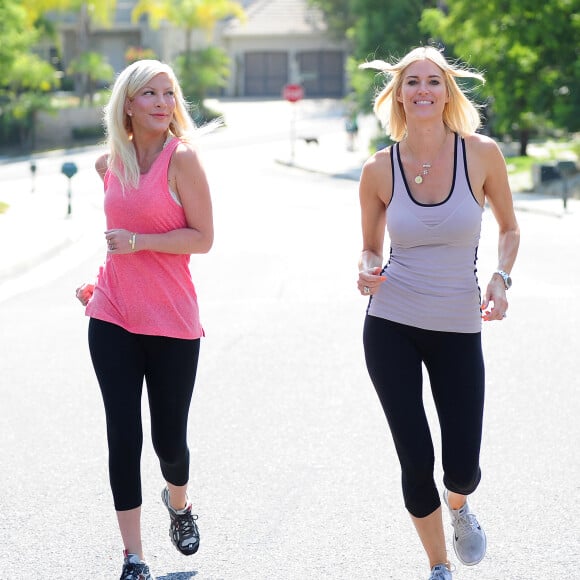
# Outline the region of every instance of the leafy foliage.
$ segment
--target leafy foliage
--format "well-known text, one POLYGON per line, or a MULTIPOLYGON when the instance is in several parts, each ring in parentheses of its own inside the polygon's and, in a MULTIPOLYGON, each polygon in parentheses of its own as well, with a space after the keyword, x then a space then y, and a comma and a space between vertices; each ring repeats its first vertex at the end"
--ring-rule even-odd
POLYGON ((211 35, 217 22, 226 17, 235 16, 239 18, 244 18, 244 12, 240 3, 233 0, 139 0, 133 10, 133 19, 137 20, 142 14, 148 14, 152 27, 157 27, 161 20, 166 20, 187 30, 200 29, 211 35))
POLYGON ((580 17, 578 0, 489 0, 478 4, 467 0, 449 0, 447 13, 437 10, 425 12, 421 23, 422 28, 436 34, 452 45, 456 53, 469 56, 472 65, 485 71, 487 80, 484 90, 488 98, 493 116, 491 120, 493 129, 497 134, 516 133, 519 137, 524 155, 528 140, 539 128, 560 127, 573 131, 580 129, 578 92, 580 88, 580 70, 579 59, 580 17))
POLYGON ((125 53, 125 61, 127 65, 131 64, 137 61, 147 59, 157 59, 158 57, 152 49, 139 47, 129 47, 125 53))
POLYGON ((30 23, 36 22, 47 12, 53 11, 58 12, 78 12, 89 16, 91 20, 105 26, 110 24, 116 8, 116 0, 21 0, 20 3, 26 11, 30 23))
POLYGON ((0 38, 2 38, 2 42, 0 42, 0 66, 3 71, 7 71, 10 67, 14 60, 16 55, 28 49, 35 40, 34 30, 27 26, 27 16, 26 11, 23 6, 13 0, 0 0, 0 38))
POLYGON ((182 55, 176 60, 176 72, 181 81, 181 86, 187 101, 192 104, 193 108, 192 114, 197 124, 203 124, 214 116, 204 108, 204 99, 211 90, 225 87, 230 73, 230 61, 228 55, 220 48, 211 46, 201 50, 182 55))
POLYGON ((420 30, 419 23, 422 11, 437 4, 436 0, 408 0, 404 2, 386 2, 382 0, 309 0, 310 4, 322 10, 331 34, 337 38, 347 38, 352 46, 351 53, 347 61, 347 70, 355 96, 354 99, 361 110, 369 110, 377 87, 382 81, 380 77, 370 75, 368 71, 360 71, 357 66, 364 61, 376 59, 387 59, 392 56, 403 55, 411 48, 429 42, 429 36, 420 30))
POLYGON ((167 20, 175 26, 184 30, 186 35, 184 51, 177 61, 177 73, 186 97, 199 108, 195 114, 197 122, 203 121, 212 116, 208 110, 204 108, 203 102, 207 94, 212 90, 226 86, 226 81, 230 73, 230 64, 229 57, 222 49, 212 46, 199 50, 194 50, 192 46, 192 34, 194 30, 203 30, 210 39, 218 21, 229 16, 245 20, 245 13, 240 2, 232 0, 138 0, 131 17, 135 20, 148 13, 152 27, 158 26, 163 19, 167 20))
POLYGON ((86 80, 83 86, 84 90, 81 96, 81 100, 88 96, 89 102, 92 103, 95 91, 99 82, 108 82, 112 80, 114 76, 114 70, 105 57, 99 53, 89 51, 81 54, 71 62, 67 70, 68 74, 75 74, 83 76, 86 80))
POLYGON ((34 141, 34 124, 37 112, 51 109, 49 93, 58 86, 58 79, 52 66, 33 54, 31 50, 39 35, 38 32, 30 22, 26 10, 18 1, 0 0, 0 35, 2 39, 0 46, 0 65, 4 74, 0 83, 0 144, 9 144, 13 148, 32 146, 34 141))
POLYGON ((349 40, 352 48, 347 68, 359 106, 368 108, 377 78, 358 70, 357 65, 364 60, 399 56, 418 45, 435 42, 443 44, 448 58, 459 58, 485 74, 487 82, 480 93, 486 104, 488 127, 496 134, 514 133, 518 135, 525 151, 526 142, 539 129, 564 128, 570 131, 580 130, 580 15, 580 0, 487 0, 481 3, 470 0, 411 0, 404 2, 386 2, 382 0, 308 0, 321 9, 332 34, 349 40))
POLYGON ((245 17, 245 13, 240 3, 234 0, 139 0, 133 10, 132 15, 133 21, 137 21, 144 13, 149 16, 151 27, 157 28, 162 20, 166 20, 175 26, 184 30, 186 34, 185 53, 192 51, 191 35, 194 30, 203 30, 210 39, 218 21, 225 18, 234 16, 243 20, 245 17))

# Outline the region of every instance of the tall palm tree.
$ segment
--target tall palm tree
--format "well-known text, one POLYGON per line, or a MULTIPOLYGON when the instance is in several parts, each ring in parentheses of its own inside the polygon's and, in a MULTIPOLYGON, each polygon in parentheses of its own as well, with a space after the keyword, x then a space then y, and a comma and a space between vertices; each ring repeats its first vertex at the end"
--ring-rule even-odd
POLYGON ((216 25, 220 20, 230 17, 236 17, 242 21, 246 20, 246 15, 240 2, 233 0, 139 0, 133 10, 132 15, 133 21, 137 21, 143 14, 148 14, 151 28, 157 28, 163 20, 185 32, 185 47, 183 52, 176 60, 177 73, 181 78, 181 85, 187 99, 195 107, 194 118, 202 123, 214 117, 214 113, 203 105, 208 90, 223 87, 230 70, 230 63, 227 54, 219 47, 210 46, 193 51, 193 32, 199 30, 204 31, 209 42, 212 38, 216 25))
POLYGON ((166 20, 174 26, 185 30, 185 54, 188 55, 192 50, 192 37, 194 30, 203 30, 210 39, 217 23, 221 20, 228 17, 237 17, 241 20, 245 20, 245 13, 241 4, 234 0, 139 0, 133 10, 132 19, 136 22, 144 13, 149 16, 151 27, 157 28, 162 20, 166 20))
POLYGON ((96 52, 88 51, 82 53, 70 62, 67 72, 71 74, 77 74, 86 78, 86 93, 82 94, 81 105, 88 96, 89 105, 93 105, 94 97, 99 82, 110 82, 114 77, 114 69, 103 55, 96 52))
MULTIPOLYGON (((96 23, 105 26, 109 26, 114 18, 117 2, 115 0, 22 0, 22 4, 31 22, 38 20, 47 12, 53 11, 60 12, 78 12, 77 31, 77 58, 83 54, 89 52, 89 36, 92 23, 96 23)), ((89 79, 85 73, 79 73, 80 93, 83 99, 88 92, 89 79)))

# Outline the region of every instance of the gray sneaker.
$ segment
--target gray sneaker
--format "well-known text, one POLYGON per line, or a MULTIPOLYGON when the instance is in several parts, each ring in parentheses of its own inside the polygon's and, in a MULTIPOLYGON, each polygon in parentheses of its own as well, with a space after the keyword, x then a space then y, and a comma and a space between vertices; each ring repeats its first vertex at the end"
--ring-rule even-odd
POLYGON ((445 503, 449 509, 454 530, 453 541, 453 547, 458 558, 464 565, 471 566, 478 564, 485 557, 487 541, 485 533, 478 522, 476 516, 470 512, 470 509, 467 501, 460 509, 454 510, 449 507, 448 498, 448 491, 444 490, 444 499, 445 503))
POLYGON ((445 564, 436 564, 431 570, 431 574, 428 580, 452 580, 452 573, 445 564))
POLYGON ((136 554, 130 554, 125 551, 124 554, 124 563, 121 575, 119 580, 155 580, 154 576, 151 573, 147 564, 141 560, 136 554))
POLYGON ((170 525, 169 534, 172 542, 177 549, 184 555, 192 555, 196 553, 199 547, 200 540, 199 531, 196 522, 198 516, 192 513, 192 507, 189 501, 184 509, 178 511, 173 509, 170 504, 169 497, 169 491, 166 486, 161 493, 162 500, 168 511, 170 516, 170 525))

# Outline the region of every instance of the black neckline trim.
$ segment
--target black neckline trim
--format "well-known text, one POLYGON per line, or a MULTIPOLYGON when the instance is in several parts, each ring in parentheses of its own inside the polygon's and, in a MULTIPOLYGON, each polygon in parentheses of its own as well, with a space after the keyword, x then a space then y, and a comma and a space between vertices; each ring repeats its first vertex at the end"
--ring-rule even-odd
POLYGON ((454 191, 456 181, 457 169, 458 136, 458 134, 454 132, 454 154, 453 177, 449 193, 442 201, 434 204, 422 203, 415 199, 410 189, 402 164, 400 153, 400 142, 396 142, 397 154, 397 158, 400 174, 403 180, 407 194, 413 203, 422 207, 436 207, 445 204, 450 198, 454 191))

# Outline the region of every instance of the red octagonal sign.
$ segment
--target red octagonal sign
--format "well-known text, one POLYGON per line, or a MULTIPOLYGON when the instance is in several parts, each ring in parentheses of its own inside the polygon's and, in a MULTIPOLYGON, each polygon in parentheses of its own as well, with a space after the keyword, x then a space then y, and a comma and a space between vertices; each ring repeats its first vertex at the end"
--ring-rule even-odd
POLYGON ((286 84, 283 89, 283 98, 290 102, 296 102, 300 100, 304 97, 304 91, 303 87, 299 84, 286 84))

